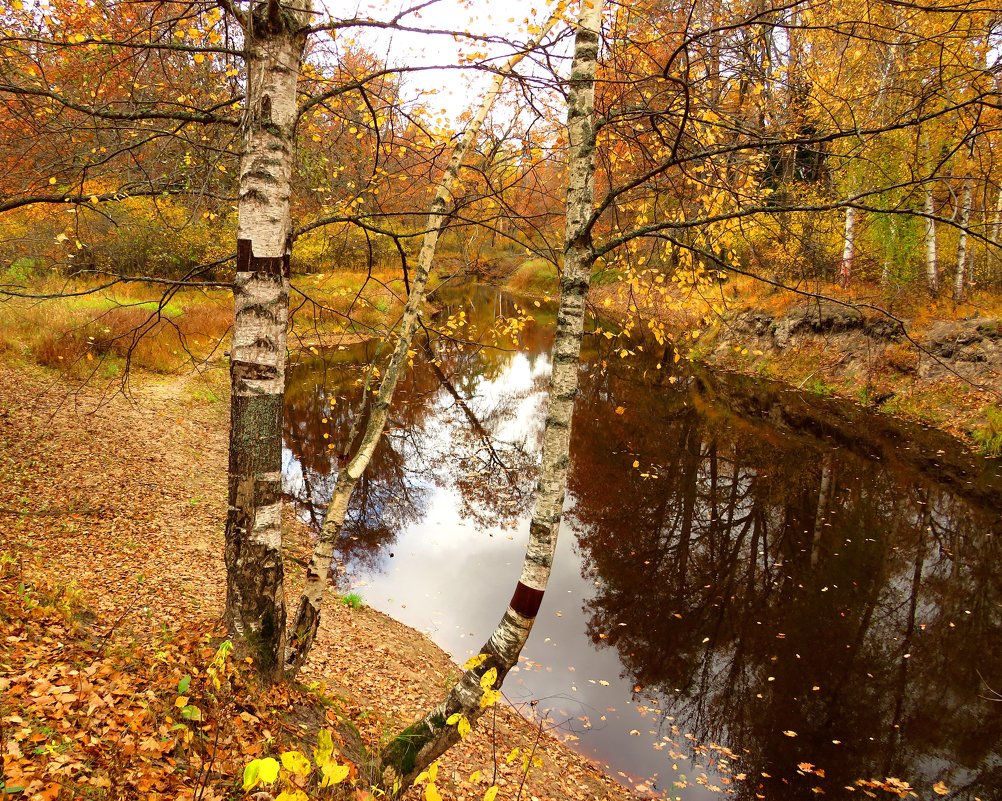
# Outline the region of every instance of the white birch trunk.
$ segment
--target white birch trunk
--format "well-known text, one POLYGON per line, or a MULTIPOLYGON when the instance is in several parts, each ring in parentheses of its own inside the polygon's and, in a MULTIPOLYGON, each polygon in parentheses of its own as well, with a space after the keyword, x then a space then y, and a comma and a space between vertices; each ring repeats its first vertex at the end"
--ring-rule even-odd
POLYGON ((970 222, 972 199, 972 181, 965 177, 961 193, 960 229, 957 253, 957 259, 953 290, 953 301, 958 304, 963 302, 966 277, 966 266, 968 255, 968 230, 970 222))
POLYGON ((823 458, 822 469, 815 523, 813 533, 810 560, 812 568, 817 567, 820 557, 820 548, 824 530, 825 519, 828 509, 833 463, 832 455, 828 454, 823 458))
POLYGON ((385 428, 390 405, 398 382, 408 361, 408 353, 418 325, 420 309, 425 299, 427 283, 433 263, 438 240, 448 221, 446 209, 466 153, 478 134, 506 79, 526 54, 535 47, 559 19, 559 13, 554 13, 525 50, 513 55, 498 72, 478 111, 454 149, 431 205, 424 235, 395 347, 382 378, 357 452, 339 473, 316 546, 307 569, 305 585, 291 629, 285 667, 288 672, 298 671, 308 655, 319 627, 322 601, 336 547, 354 488, 367 467, 385 428))
POLYGON ((935 297, 939 291, 939 277, 937 257, 936 226, 934 216, 934 203, 932 183, 928 181, 925 186, 924 211, 925 215, 924 221, 925 229, 925 253, 927 280, 930 291, 935 297))
POLYGON ((289 291, 290 217, 289 202, 297 111, 296 89, 311 8, 309 0, 279 6, 278 0, 270 0, 255 7, 246 24, 247 93, 244 148, 240 168, 236 273, 234 285, 235 316, 231 349, 231 415, 228 506, 225 548, 227 590, 225 617, 229 630, 245 644, 260 674, 267 679, 279 678, 284 658, 285 628, 281 517, 281 446, 289 291))
POLYGON ((384 786, 409 785, 417 774, 460 739, 456 725, 447 725, 450 715, 459 714, 472 723, 483 713, 481 678, 491 669, 498 671, 491 689, 499 689, 508 671, 515 665, 537 615, 550 574, 562 512, 568 472, 573 405, 577 393, 579 360, 587 292, 595 256, 590 233, 594 201, 594 160, 595 148, 594 93, 602 9, 602 0, 583 0, 578 23, 568 96, 569 172, 567 195, 564 258, 547 416, 544 426, 542 460, 534 510, 522 572, 506 612, 481 651, 487 657, 483 663, 466 671, 439 705, 391 741, 380 756, 384 786))
POLYGON ((991 239, 997 244, 1002 244, 1000 241, 1000 233, 1002 233, 1002 188, 1000 188, 997 198, 992 227, 991 239))
POLYGON ((850 206, 846 208, 844 231, 844 245, 840 270, 840 282, 843 288, 848 286, 852 276, 853 265, 855 230, 855 215, 856 209, 850 206))

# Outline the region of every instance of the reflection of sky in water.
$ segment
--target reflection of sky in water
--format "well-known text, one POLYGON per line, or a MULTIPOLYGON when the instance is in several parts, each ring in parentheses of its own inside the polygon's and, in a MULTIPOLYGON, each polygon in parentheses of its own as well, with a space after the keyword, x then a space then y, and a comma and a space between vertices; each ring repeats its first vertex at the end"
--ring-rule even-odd
MULTIPOLYGON (((375 569, 358 571, 349 563, 344 588, 359 592, 367 604, 424 633, 460 663, 476 653, 500 620, 519 576, 530 522, 524 517, 515 527, 475 525, 462 517, 458 493, 443 470, 434 486, 424 482, 429 492, 425 517, 400 531, 391 551, 380 552, 375 569)), ((591 595, 589 584, 582 579, 582 563, 573 542, 573 533, 565 522, 561 527, 558 549, 543 606, 521 659, 504 684, 505 695, 515 705, 539 700, 537 709, 559 726, 558 735, 571 738, 579 751, 598 759, 611 772, 647 778, 663 760, 653 751, 662 734, 631 703, 632 683, 619 675, 622 669, 615 648, 595 648, 586 634, 586 602, 591 595)), ((479 378, 468 406, 481 418, 502 406, 506 409, 492 435, 502 441, 523 441, 537 460, 545 407, 545 381, 552 369, 548 356, 514 352, 496 379, 479 378)), ((451 457, 453 438, 463 420, 448 412, 454 401, 444 390, 437 393, 420 432, 421 460, 439 466, 451 457)), ((286 492, 303 496, 302 468, 290 449, 283 447, 283 470, 286 492)))

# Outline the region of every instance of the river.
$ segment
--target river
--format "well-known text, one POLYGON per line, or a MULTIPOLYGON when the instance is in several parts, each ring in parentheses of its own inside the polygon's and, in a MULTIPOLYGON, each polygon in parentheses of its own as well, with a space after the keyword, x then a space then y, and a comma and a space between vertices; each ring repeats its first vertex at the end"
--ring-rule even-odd
MULTIPOLYGON (((1002 799, 1002 482, 999 463, 973 457, 948 436, 768 382, 682 367, 664 349, 592 335, 586 338, 574 424, 571 477, 554 574, 522 661, 503 688, 511 704, 548 717, 557 733, 631 787, 688 801, 725 795, 744 799, 894 798, 904 781, 925 797, 1002 799)), ((439 292, 440 320, 463 317, 462 337, 473 341, 521 305, 536 318, 520 332, 518 349, 433 342, 416 348, 414 368, 398 389, 388 434, 356 490, 338 557, 344 565, 343 589, 429 636, 460 662, 477 651, 500 617, 517 581, 528 525, 548 376, 553 310, 479 287, 439 292)), ((319 514, 332 489, 332 455, 341 449, 362 393, 364 371, 379 343, 300 354, 290 367, 285 438, 285 486, 308 518, 319 514)))

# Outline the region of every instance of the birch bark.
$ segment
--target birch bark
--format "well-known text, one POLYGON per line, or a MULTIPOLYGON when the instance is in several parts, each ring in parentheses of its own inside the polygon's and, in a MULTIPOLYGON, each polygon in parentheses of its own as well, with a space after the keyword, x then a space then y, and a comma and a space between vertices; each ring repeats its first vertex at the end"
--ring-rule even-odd
POLYGON ((561 16, 559 10, 553 14, 525 49, 513 55, 498 72, 479 109, 455 147, 430 207, 425 233, 393 352, 379 385, 360 444, 355 454, 338 475, 317 543, 307 569, 304 588, 291 629, 285 667, 286 671, 295 673, 307 658, 319 628, 322 600, 335 550, 354 488, 367 467, 385 428, 390 405, 399 379, 408 362, 408 355, 417 327, 438 240, 448 221, 447 208, 452 189, 467 152, 480 130, 506 79, 527 53, 534 49, 561 16))
POLYGON ((965 178, 961 192, 960 215, 959 225, 960 227, 955 275, 954 275, 953 298, 955 303, 963 302, 966 279, 966 267, 968 256, 968 230, 970 222, 972 201, 972 182, 970 178, 965 178))
POLYGON ((595 150, 594 93, 603 0, 583 0, 578 21, 568 95, 569 168, 563 273, 554 345, 548 409, 544 426, 542 460, 534 510, 522 572, 506 612, 481 651, 487 659, 465 672, 439 705, 391 741, 381 755, 383 786, 408 786, 420 772, 460 739, 457 725, 447 724, 452 715, 460 715, 472 724, 483 712, 481 679, 493 669, 496 677, 488 689, 497 690, 517 660, 537 615, 550 574, 563 507, 570 457, 569 453, 573 405, 577 394, 579 361, 586 298, 595 257, 590 233, 594 202, 594 164, 595 150))
POLYGON ((228 500, 225 545, 227 580, 225 619, 230 632, 245 643, 261 675, 270 680, 281 676, 285 639, 281 514, 281 442, 289 294, 290 217, 289 202, 297 105, 296 91, 312 0, 299 0, 281 5, 275 0, 258 3, 245 21, 247 90, 244 148, 240 168, 236 275, 234 285, 235 314, 231 352, 231 416, 228 500))
POLYGON ((846 208, 844 228, 844 245, 840 270, 840 282, 842 287, 846 288, 849 284, 852 276, 855 234, 855 215, 856 209, 850 206, 846 208))
POLYGON ((931 293, 935 296, 939 291, 939 275, 937 261, 937 246, 935 221, 933 217, 935 209, 932 187, 932 183, 925 183, 924 212, 926 267, 928 285, 931 293))

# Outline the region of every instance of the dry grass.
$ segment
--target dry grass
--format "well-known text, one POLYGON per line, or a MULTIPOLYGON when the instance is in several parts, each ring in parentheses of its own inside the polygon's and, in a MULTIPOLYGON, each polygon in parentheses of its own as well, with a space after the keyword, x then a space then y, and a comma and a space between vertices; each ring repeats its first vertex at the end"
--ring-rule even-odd
MULTIPOLYGON (((113 376, 127 364, 156 372, 172 372, 188 364, 202 362, 216 352, 227 336, 232 321, 232 309, 227 294, 219 291, 178 293, 167 301, 150 287, 128 286, 94 292, 90 294, 44 299, 12 298, 0 306, 0 348, 24 359, 80 376, 99 370, 113 376)), ((83 282, 69 286, 61 284, 57 292, 80 292, 89 288, 83 282)), ((37 294, 52 292, 53 288, 45 285, 35 288, 37 294)))
MULTIPOLYGON (((13 297, 0 304, 0 354, 54 368, 79 379, 96 373, 110 378, 133 366, 156 373, 170 373, 210 361, 226 351, 232 320, 232 300, 229 291, 185 289, 166 297, 159 287, 129 283, 101 290, 96 282, 52 278, 35 283, 29 290, 33 295, 57 295, 46 299, 13 297)), ((341 337, 382 336, 400 314, 405 288, 397 272, 331 274, 296 278, 290 305, 292 318, 290 342, 295 345, 335 342, 341 337)))

